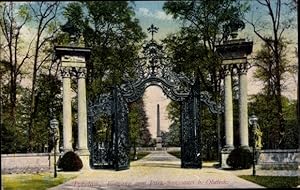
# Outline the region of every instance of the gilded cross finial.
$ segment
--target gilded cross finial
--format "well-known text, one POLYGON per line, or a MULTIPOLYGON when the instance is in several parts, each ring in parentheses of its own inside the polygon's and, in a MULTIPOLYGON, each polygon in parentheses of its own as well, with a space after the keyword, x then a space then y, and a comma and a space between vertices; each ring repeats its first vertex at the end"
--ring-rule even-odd
POLYGON ((152 38, 151 40, 153 40, 154 33, 158 33, 157 32, 159 28, 155 26, 152 24, 151 25, 148 29, 147 29, 150 34, 151 32, 152 38))

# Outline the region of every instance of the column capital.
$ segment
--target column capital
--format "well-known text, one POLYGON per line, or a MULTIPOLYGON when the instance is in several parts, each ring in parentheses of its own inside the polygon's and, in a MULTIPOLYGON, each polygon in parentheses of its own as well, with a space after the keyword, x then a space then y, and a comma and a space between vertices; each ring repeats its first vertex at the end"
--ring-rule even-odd
POLYGON ((231 75, 232 71, 232 67, 233 69, 232 65, 223 65, 222 67, 224 75, 226 76, 231 75))
POLYGON ((238 68, 238 72, 240 75, 245 74, 247 74, 248 68, 248 64, 246 63, 242 63, 244 64, 240 64, 236 67, 238 68))
POLYGON ((77 69, 77 78, 86 78, 87 70, 85 67, 81 67, 77 69))
POLYGON ((86 68, 82 67, 81 68, 77 68, 76 72, 77 70, 77 78, 86 78, 87 70, 86 68))
POLYGON ((71 68, 69 67, 62 67, 61 70, 61 74, 63 78, 70 78, 71 76, 71 68))

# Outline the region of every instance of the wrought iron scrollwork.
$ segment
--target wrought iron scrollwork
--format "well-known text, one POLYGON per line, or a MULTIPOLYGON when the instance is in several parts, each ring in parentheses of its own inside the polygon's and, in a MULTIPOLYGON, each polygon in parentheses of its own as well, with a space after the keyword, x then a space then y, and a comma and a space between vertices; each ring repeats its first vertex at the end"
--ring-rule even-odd
POLYGON ((186 168, 202 168, 201 153, 201 148, 200 129, 200 125, 199 112, 200 106, 199 89, 199 84, 195 84, 192 89, 190 94, 181 104, 181 167, 186 168))
MULTIPOLYGON (((199 80, 187 77, 182 73, 173 72, 170 59, 164 55, 163 46, 159 44, 152 38, 149 42, 144 45, 142 54, 139 59, 135 61, 134 67, 127 69, 122 76, 123 84, 119 86, 115 86, 111 93, 101 95, 93 102, 89 102, 88 116, 89 136, 89 146, 92 154, 91 159, 92 165, 98 163, 102 164, 106 162, 108 166, 117 170, 128 169, 130 164, 129 151, 128 110, 127 104, 133 102, 142 97, 146 88, 152 85, 156 85, 160 87, 166 96, 173 100, 181 103, 181 145, 182 167, 202 168, 201 157, 200 120, 199 118, 200 102, 206 103, 212 113, 220 113, 223 108, 211 100, 211 96, 206 92, 200 92, 199 85, 199 80), (95 127, 95 123, 103 114, 110 116, 112 121, 111 138, 111 144, 99 147, 99 144, 94 142, 94 135, 93 131, 95 127)), ((153 34, 158 29, 152 26, 148 29, 153 34)))
POLYGON ((90 101, 89 100, 88 107, 88 116, 92 117, 92 118, 96 119, 102 114, 104 114, 111 115, 112 97, 113 96, 109 93, 105 93, 107 94, 101 94, 94 102, 90 101))
POLYGON ((112 167, 113 164, 111 158, 111 145, 109 141, 110 140, 100 142, 96 140, 95 136, 97 132, 96 130, 97 126, 97 122, 100 118, 104 116, 111 117, 112 113, 112 105, 113 101, 112 97, 110 93, 106 93, 108 94, 102 94, 94 101, 89 101, 88 106, 88 141, 89 149, 91 153, 90 164, 93 168, 107 168, 112 167))
POLYGON ((152 85, 156 85, 162 88, 163 92, 171 99, 175 101, 183 101, 189 94, 192 84, 193 86, 194 81, 186 76, 182 73, 177 73, 173 72, 170 64, 170 60, 166 57, 164 55, 163 47, 157 43, 153 39, 144 45, 143 50, 143 56, 136 61, 134 65, 134 72, 135 74, 132 78, 130 74, 125 72, 123 76, 124 83, 121 86, 121 90, 123 95, 127 102, 133 102, 142 96, 144 92, 147 87, 152 85))
POLYGON ((128 109, 127 104, 124 99, 119 89, 118 88, 114 88, 113 93, 114 104, 113 113, 113 137, 114 157, 115 155, 114 164, 114 168, 117 170, 129 169, 130 160, 129 155, 130 148, 129 141, 128 114, 128 109))
POLYGON ((200 98, 201 102, 202 102, 206 105, 207 105, 211 113, 218 114, 220 114, 225 111, 224 110, 223 106, 220 103, 219 105, 215 102, 211 100, 211 95, 206 91, 202 91, 204 92, 200 92, 200 98))

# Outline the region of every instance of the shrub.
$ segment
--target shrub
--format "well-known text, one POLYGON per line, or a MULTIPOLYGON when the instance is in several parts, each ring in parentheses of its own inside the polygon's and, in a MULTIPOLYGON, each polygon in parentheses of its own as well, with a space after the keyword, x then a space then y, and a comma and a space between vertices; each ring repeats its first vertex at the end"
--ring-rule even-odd
POLYGON ((78 155, 75 153, 71 151, 65 153, 61 159, 59 159, 58 164, 58 168, 60 168, 64 171, 79 171, 83 166, 82 162, 78 155))
POLYGON ((244 148, 239 147, 235 149, 229 154, 227 161, 226 161, 228 165, 232 167, 234 169, 249 169, 251 166, 253 161, 252 160, 252 155, 249 149, 246 149, 244 148))

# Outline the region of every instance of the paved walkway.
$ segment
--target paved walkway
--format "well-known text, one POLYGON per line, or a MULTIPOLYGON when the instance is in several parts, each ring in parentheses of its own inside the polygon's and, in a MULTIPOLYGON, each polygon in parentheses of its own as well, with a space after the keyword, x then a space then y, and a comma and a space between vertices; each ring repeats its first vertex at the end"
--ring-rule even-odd
POLYGON ((66 183, 50 189, 52 190, 71 189, 85 190, 108 189, 172 189, 213 188, 261 188, 263 187, 240 178, 228 171, 220 170, 212 167, 212 164, 205 164, 202 169, 184 169, 180 168, 180 160, 164 151, 155 151, 142 159, 131 163, 130 169, 122 171, 104 170, 90 170, 82 171, 78 177, 66 183))

